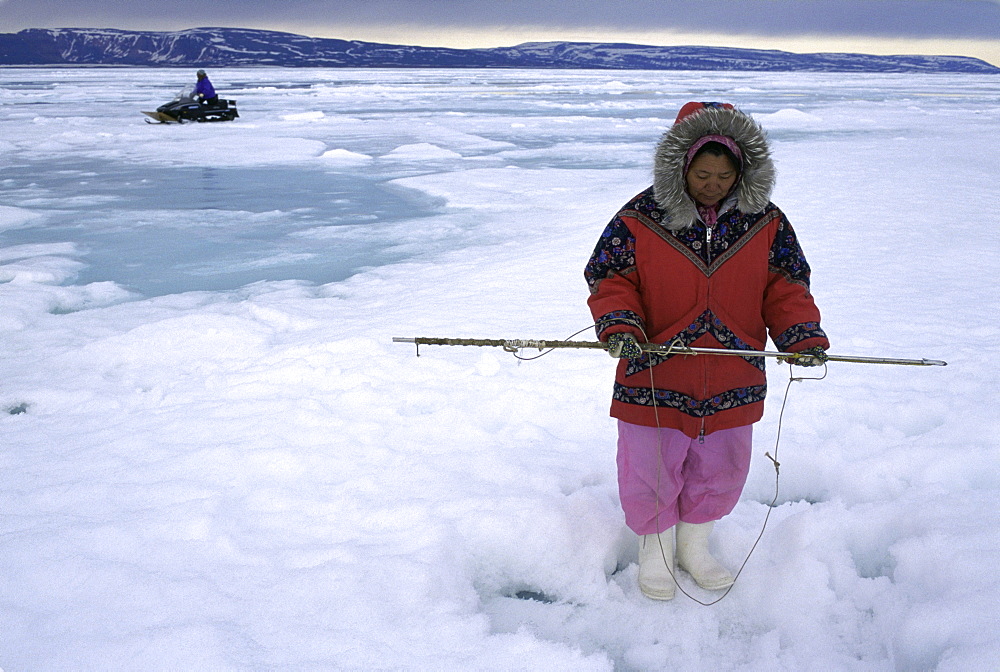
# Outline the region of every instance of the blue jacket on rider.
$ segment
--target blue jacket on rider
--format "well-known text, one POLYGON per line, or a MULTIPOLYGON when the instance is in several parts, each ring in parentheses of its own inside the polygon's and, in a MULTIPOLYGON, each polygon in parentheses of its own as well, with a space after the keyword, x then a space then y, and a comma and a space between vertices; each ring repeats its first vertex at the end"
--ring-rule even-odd
POLYGON ((213 86, 204 71, 199 70, 197 74, 198 78, 195 88, 195 97, 201 96, 202 100, 209 102, 214 102, 214 100, 217 96, 213 86))

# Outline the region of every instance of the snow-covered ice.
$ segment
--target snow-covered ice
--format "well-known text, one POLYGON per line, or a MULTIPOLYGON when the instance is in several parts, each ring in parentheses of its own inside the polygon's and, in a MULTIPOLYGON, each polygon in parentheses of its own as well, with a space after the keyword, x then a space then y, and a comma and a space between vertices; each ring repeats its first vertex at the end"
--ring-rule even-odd
MULTIPOLYGON (((138 110, 155 109, 195 75, 187 70, 3 68, 0 79, 0 667, 6 670, 434 669, 439 670, 979 670, 1000 660, 1000 482, 998 452, 1000 223, 993 212, 1000 150, 1000 78, 984 76, 527 71, 221 69, 209 73, 222 96, 237 99, 242 118, 227 124, 146 125, 138 110), (582 269, 603 227, 621 204, 649 184, 652 146, 687 100, 732 101, 762 121, 773 139, 779 176, 775 200, 790 217, 813 268, 813 287, 836 353, 948 360, 945 369, 832 364, 825 380, 793 384, 781 432, 779 503, 733 591, 716 606, 647 600, 636 588, 636 539, 624 529, 616 492, 613 421, 607 416, 614 363, 600 352, 558 351, 523 364, 499 350, 393 345, 392 336, 591 338, 582 269)), ((713 548, 734 569, 751 551, 774 495, 773 451, 787 368, 771 362, 768 411, 755 430, 755 459, 742 501, 716 528, 713 548)), ((703 601, 713 597, 681 575, 684 588, 703 601)))

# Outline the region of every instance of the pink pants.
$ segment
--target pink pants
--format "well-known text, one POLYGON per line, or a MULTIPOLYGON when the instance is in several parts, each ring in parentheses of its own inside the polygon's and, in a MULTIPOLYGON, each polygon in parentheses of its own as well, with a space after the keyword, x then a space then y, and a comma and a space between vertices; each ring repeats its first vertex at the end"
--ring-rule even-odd
POLYGON ((678 430, 642 426, 618 421, 618 475, 620 499, 628 527, 640 535, 663 532, 679 522, 702 523, 717 520, 731 512, 738 501, 749 471, 752 439, 752 425, 717 431, 698 439, 692 439, 678 430))

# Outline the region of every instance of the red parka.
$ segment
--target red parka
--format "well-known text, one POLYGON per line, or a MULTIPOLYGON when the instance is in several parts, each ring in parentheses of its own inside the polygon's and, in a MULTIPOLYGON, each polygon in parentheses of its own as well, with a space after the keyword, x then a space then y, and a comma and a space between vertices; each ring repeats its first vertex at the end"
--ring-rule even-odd
MULTIPOLYGON (((639 342, 751 350, 764 350, 768 334, 780 351, 797 352, 814 346, 829 347, 809 286, 810 270, 788 219, 769 199, 774 174, 763 130, 751 118, 732 108, 708 107, 679 120, 658 144, 653 186, 636 196, 617 213, 602 235, 584 273, 592 292, 588 301, 601 341, 618 332, 632 332, 639 342), (702 135, 727 135, 740 146, 743 162, 741 177, 730 197, 720 207, 716 224, 706 227, 686 189, 684 170, 686 150, 702 135)), ((713 431, 751 424, 762 417, 766 385, 763 358, 647 354, 638 359, 619 361, 610 415, 633 424, 677 428, 693 438, 713 431)))

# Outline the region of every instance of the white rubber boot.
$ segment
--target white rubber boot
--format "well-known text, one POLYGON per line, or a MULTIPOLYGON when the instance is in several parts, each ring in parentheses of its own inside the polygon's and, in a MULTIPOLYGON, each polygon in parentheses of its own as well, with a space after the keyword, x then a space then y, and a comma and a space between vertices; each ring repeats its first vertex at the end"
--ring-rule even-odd
POLYGON ((673 527, 659 534, 643 535, 640 540, 639 563, 639 586, 642 593, 649 598, 659 600, 670 600, 674 598, 676 587, 674 578, 671 572, 675 572, 674 557, 674 532, 673 527))
POLYGON ((714 523, 692 524, 681 522, 676 525, 677 548, 677 561, 680 567, 689 573, 701 588, 709 590, 719 590, 727 588, 734 583, 734 576, 714 558, 709 554, 708 541, 714 523))

